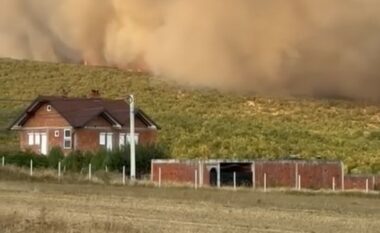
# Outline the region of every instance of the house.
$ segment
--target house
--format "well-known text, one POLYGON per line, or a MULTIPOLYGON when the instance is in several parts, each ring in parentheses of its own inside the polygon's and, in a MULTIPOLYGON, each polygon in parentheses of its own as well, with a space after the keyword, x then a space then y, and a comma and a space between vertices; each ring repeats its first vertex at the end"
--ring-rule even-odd
MULTIPOLYGON (((65 154, 75 150, 86 151, 96 151, 103 148, 110 150, 127 145, 129 142, 129 134, 130 130, 129 125, 130 119, 129 104, 123 100, 111 100, 98 97, 90 98, 79 98, 48 96, 40 96, 32 102, 14 122, 10 127, 11 130, 19 131, 20 143, 21 150, 31 150, 37 153, 46 155, 54 147, 61 147, 65 154)), ((151 144, 156 142, 157 134, 159 127, 151 118, 140 109, 135 109, 135 141, 139 144, 151 144)))

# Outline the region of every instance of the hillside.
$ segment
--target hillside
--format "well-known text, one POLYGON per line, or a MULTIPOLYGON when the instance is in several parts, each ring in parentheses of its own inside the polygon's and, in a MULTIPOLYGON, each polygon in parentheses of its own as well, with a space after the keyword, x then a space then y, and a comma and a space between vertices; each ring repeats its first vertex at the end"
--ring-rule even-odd
MULTIPOLYGON (((65 91, 70 96, 85 96, 93 89, 99 89, 103 97, 114 98, 121 98, 130 93, 135 94, 138 106, 145 110, 162 128, 160 135, 160 142, 168 146, 170 155, 179 158, 221 158, 281 158, 293 154, 299 155, 303 158, 312 158, 319 157, 331 159, 342 159, 353 172, 376 172, 380 170, 380 106, 368 104, 341 101, 306 99, 257 97, 223 93, 213 90, 192 90, 143 74, 130 73, 111 68, 92 67, 0 59, 0 127, 4 128, 28 103, 38 95, 62 95, 65 91)), ((0 134, 0 150, 8 150, 17 148, 16 135, 2 130, 0 134)))

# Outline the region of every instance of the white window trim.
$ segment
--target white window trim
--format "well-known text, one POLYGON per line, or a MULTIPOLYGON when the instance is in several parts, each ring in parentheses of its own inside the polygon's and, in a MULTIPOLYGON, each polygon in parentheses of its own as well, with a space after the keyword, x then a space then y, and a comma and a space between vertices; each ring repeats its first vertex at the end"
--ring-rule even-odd
MULTIPOLYGON (((130 133, 120 133, 119 136, 119 145, 120 149, 122 147, 130 144, 130 133), (123 142, 121 141, 121 137, 125 137, 123 139, 123 142)), ((139 133, 135 133, 135 145, 138 145, 139 143, 139 133)))
POLYGON ((28 145, 30 146, 34 145, 34 134, 35 133, 31 132, 27 134, 28 136, 28 145))
POLYGON ((66 149, 72 149, 72 130, 70 129, 64 129, 63 138, 63 148, 66 149), (70 141, 70 145, 68 148, 66 145, 66 141, 70 141), (69 131, 70 131, 70 136, 68 137, 66 136, 66 132, 69 131))
POLYGON ((34 135, 34 144, 37 145, 41 145, 41 133, 37 132, 35 132, 34 135))
POLYGON ((100 132, 99 135, 99 145, 103 146, 108 150, 112 150, 113 148, 113 135, 115 135, 111 132, 100 132), (109 146, 108 141, 108 137, 111 136, 111 145, 109 149, 108 144, 109 146))

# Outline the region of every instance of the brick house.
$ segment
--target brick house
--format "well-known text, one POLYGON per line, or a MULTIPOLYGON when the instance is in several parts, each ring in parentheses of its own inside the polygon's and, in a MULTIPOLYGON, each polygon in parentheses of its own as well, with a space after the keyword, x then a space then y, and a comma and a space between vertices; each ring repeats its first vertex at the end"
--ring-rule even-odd
MULTIPOLYGON (((86 151, 96 151, 103 148, 110 150, 124 146, 129 143, 129 134, 130 130, 129 125, 129 104, 122 100, 114 100, 99 98, 79 98, 47 96, 40 96, 32 102, 14 122, 9 129, 19 131, 20 143, 21 150, 31 150, 37 153, 46 155, 54 147, 61 147, 65 154, 75 150, 86 151)), ((135 141, 139 144, 150 144, 156 142, 157 134, 159 127, 153 120, 140 109, 135 109, 135 141)))

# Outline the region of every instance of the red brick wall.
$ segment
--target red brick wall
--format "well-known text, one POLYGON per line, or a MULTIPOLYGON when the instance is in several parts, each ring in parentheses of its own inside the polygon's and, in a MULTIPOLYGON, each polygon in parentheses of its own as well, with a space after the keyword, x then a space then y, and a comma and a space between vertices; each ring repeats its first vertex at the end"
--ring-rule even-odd
POLYGON ((345 176, 345 189, 348 190, 365 190, 366 188, 366 180, 368 180, 368 189, 371 190, 380 190, 380 177, 378 176, 347 176, 349 175, 345 176))
POLYGON ((153 166, 152 170, 154 175, 153 176, 153 181, 158 183, 159 179, 159 170, 161 167, 161 180, 164 184, 166 182, 187 183, 194 183, 195 177, 195 170, 199 167, 195 164, 181 164, 177 163, 179 164, 155 164, 151 165, 153 166))
POLYGON ((295 187, 295 163, 285 162, 255 162, 255 179, 256 187, 264 187, 264 175, 266 172, 266 179, 267 187, 295 187))
POLYGON ((101 149, 101 147, 99 143, 99 132, 101 131, 90 129, 76 129, 74 135, 75 150, 88 151, 96 151, 100 149, 101 149))
MULTIPOLYGON (((301 175, 301 187, 309 189, 331 189, 332 185, 333 177, 335 177, 335 188, 338 189, 341 187, 341 173, 342 171, 340 162, 287 161, 255 161, 255 175, 256 187, 263 187, 264 175, 266 172, 267 182, 267 187, 285 187, 292 188, 296 186, 296 174, 301 175)), ((152 175, 153 182, 157 182, 159 178, 159 168, 161 168, 161 176, 162 182, 194 183, 194 171, 200 167, 197 161, 188 161, 184 162, 178 161, 168 161, 167 164, 164 160, 159 162, 153 162, 152 175)), ((213 165, 205 163, 203 170, 203 185, 209 185, 209 168, 216 166, 217 162, 213 165)))
POLYGON ((319 163, 321 162, 312 163, 298 163, 298 172, 301 177, 301 187, 311 189, 331 189, 333 184, 333 179, 335 179, 335 188, 340 190, 342 181, 341 176, 342 170, 340 162, 335 163, 331 162, 327 163, 319 163))

